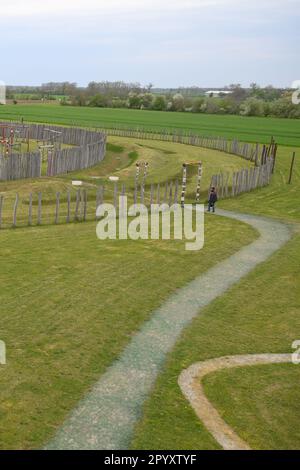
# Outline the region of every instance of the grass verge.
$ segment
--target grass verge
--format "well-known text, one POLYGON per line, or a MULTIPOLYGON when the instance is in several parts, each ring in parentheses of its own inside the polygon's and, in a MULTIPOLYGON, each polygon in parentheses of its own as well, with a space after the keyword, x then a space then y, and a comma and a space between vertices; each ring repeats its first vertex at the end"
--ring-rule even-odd
MULTIPOLYGON (((300 292, 298 288, 300 281, 299 259, 300 247, 300 235, 296 234, 286 246, 257 268, 237 285, 206 308, 184 333, 169 357, 164 370, 158 380, 151 396, 145 406, 142 420, 137 427, 132 447, 136 449, 217 449, 218 445, 197 418, 192 409, 180 391, 177 381, 182 370, 199 361, 227 355, 266 353, 287 353, 292 352, 291 346, 293 341, 299 337, 300 323, 300 292)), ((294 400, 289 403, 289 410, 285 406, 286 401, 282 401, 280 411, 283 419, 288 419, 293 412, 297 415, 299 406, 294 400)), ((290 387, 297 388, 300 376, 300 367, 291 376, 290 387)), ((257 403, 255 385, 247 390, 253 401, 253 411, 257 403)), ((300 434, 297 434, 291 445, 300 448, 300 434)), ((217 393, 222 394, 224 384, 219 380, 217 393)), ((244 385, 237 380, 234 385, 237 391, 244 385)), ((271 444, 266 440, 260 444, 267 449, 271 444)), ((252 423, 261 418, 253 412, 252 423)), ((240 420, 240 413, 233 418, 235 423, 240 420)), ((284 437, 281 443, 277 440, 277 445, 284 446, 284 437)), ((272 377, 268 384, 271 388, 273 381, 272 377)))
POLYGON ((0 449, 27 449, 40 447, 51 437, 70 411, 83 396, 111 362, 117 358, 132 336, 155 309, 173 292, 206 270, 219 260, 227 257, 256 236, 256 232, 247 226, 233 221, 207 217, 206 226, 206 247, 198 253, 184 251, 184 242, 120 241, 101 242, 95 237, 95 223, 26 229, 0 232, 1 248, 1 294, 0 337, 7 345, 7 366, 1 367, 0 382, 0 449))
POLYGON ((278 364, 274 365, 254 366, 219 371, 204 378, 204 388, 206 394, 217 409, 225 421, 254 449, 288 450, 299 449, 300 435, 298 422, 300 411, 300 389, 296 385, 300 378, 300 370, 298 366, 291 364, 278 364))

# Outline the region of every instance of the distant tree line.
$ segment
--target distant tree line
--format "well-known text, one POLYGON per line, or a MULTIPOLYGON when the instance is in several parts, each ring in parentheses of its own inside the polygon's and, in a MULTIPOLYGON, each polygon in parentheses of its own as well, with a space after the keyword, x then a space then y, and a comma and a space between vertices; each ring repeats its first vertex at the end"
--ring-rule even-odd
POLYGON ((46 100, 59 100, 61 105, 84 106, 110 108, 123 108, 178 112, 184 112, 227 115, 225 114, 248 116, 270 116, 288 118, 300 118, 300 105, 292 104, 292 90, 275 88, 271 85, 263 88, 253 82, 249 88, 244 88, 239 84, 231 84, 223 90, 227 92, 216 97, 205 93, 206 89, 195 87, 172 89, 154 89, 152 84, 143 87, 140 83, 110 82, 90 82, 87 87, 78 87, 76 83, 64 82, 60 83, 52 82, 43 84, 39 87, 8 87, 8 98, 17 100, 17 96, 21 99, 46 100))

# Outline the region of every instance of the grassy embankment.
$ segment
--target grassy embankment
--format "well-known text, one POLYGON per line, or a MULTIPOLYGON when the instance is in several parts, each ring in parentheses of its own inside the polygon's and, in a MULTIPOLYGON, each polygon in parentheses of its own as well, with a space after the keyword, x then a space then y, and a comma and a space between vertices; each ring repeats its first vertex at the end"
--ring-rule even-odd
MULTIPOLYGON (((293 238, 288 244, 221 297, 208 306, 183 334, 174 351, 170 354, 164 370, 144 408, 143 417, 138 427, 131 447, 149 449, 216 449, 218 445, 197 418, 181 392, 177 382, 180 372, 192 364, 205 359, 228 355, 266 353, 291 353, 293 340, 299 339, 300 325, 300 268, 300 216, 299 197, 300 183, 299 164, 295 169, 293 184, 287 185, 290 150, 280 147, 275 175, 270 187, 220 203, 225 208, 275 217, 291 224, 295 232, 293 238)), ((223 371, 207 377, 205 383, 207 394, 227 422, 254 448, 282 449, 287 448, 300 448, 300 436, 298 423, 300 367, 293 365, 274 365, 223 371)))
MULTIPOLYGON (((149 175, 147 179, 145 197, 149 203, 151 183, 161 183, 161 201, 164 196, 164 182, 182 178, 182 164, 186 161, 197 162, 202 160, 204 170, 203 174, 201 199, 205 202, 212 173, 213 175, 223 169, 232 172, 252 164, 242 159, 220 152, 183 145, 171 143, 112 137, 108 138, 107 154, 103 162, 89 169, 68 174, 53 178, 44 177, 39 179, 5 182, 0 182, 0 195, 5 196, 2 219, 2 227, 10 227, 12 223, 12 216, 16 193, 18 193, 20 200, 17 219, 19 225, 27 225, 28 219, 29 196, 30 192, 34 192, 33 205, 33 221, 37 220, 38 192, 42 192, 43 203, 42 224, 52 224, 55 218, 56 192, 61 192, 61 200, 59 222, 65 222, 67 211, 66 197, 69 189, 72 196, 71 210, 74 215, 76 203, 76 192, 77 188, 72 186, 72 180, 82 180, 84 184, 82 188, 87 190, 88 196, 88 219, 94 220, 96 207, 96 193, 99 185, 105 185, 105 202, 113 202, 113 183, 109 182, 108 176, 118 176, 120 179, 119 190, 124 182, 126 186, 126 191, 132 199, 136 169, 135 165, 136 161, 149 163, 149 175)), ((197 165, 188 169, 188 181, 187 200, 194 201, 196 192, 196 179, 197 165)))
MULTIPOLYGON (((134 242, 100 244, 94 236, 94 224, 44 227, 28 230, 7 231, 0 234, 2 243, 1 303, 7 307, 1 315, 1 337, 8 345, 8 365, 1 377, 1 447, 28 448, 39 446, 51 435, 80 397, 118 355, 131 336, 148 316, 171 292, 251 240, 256 235, 248 227, 216 217, 207 219, 206 248, 198 254, 189 256, 179 244, 140 242, 138 251, 134 242)), ((196 361, 225 354, 268 352, 288 352, 299 330, 298 294, 299 276, 299 234, 288 245, 229 292, 206 309, 204 317, 195 320, 185 332, 169 359, 145 408, 133 445, 139 448, 216 448, 216 443, 197 420, 178 388, 177 379, 181 370, 196 361)), ((8 194, 17 190, 24 194, 33 189, 54 191, 69 187, 71 177, 81 178, 91 185, 90 176, 105 176, 112 172, 126 178, 133 178, 135 157, 152 159, 153 182, 162 182, 178 174, 178 165, 187 158, 198 160, 200 150, 203 161, 207 151, 179 146, 175 155, 171 144, 118 139, 111 139, 112 146, 102 167, 52 180, 1 184, 1 190, 8 194)), ((293 222, 299 222, 299 208, 296 195, 299 187, 299 173, 296 166, 294 183, 290 188, 285 184, 291 149, 281 147, 274 180, 270 188, 221 203, 225 207, 270 215, 293 222)), ((277 410, 272 406, 272 416, 281 413, 293 429, 296 425, 291 416, 297 414, 297 400, 286 411, 284 406, 286 371, 269 380, 284 395, 277 410)), ((247 434, 250 445, 273 446, 266 436, 266 425, 259 424, 259 417, 253 411, 255 441, 247 434)), ((218 169, 232 162, 229 156, 208 154, 206 164, 218 169)), ((243 413, 230 418, 237 432, 243 432, 243 413)), ((296 388, 299 380, 299 369, 291 369, 289 376, 291 387, 296 388)), ((276 446, 285 445, 279 429, 274 426, 276 446)), ((207 133, 219 135, 216 116, 207 133)), ((299 445, 299 435, 295 432, 289 442, 291 447, 299 445)), ((295 137, 283 130, 286 143, 295 143, 295 137)), ((229 399, 224 400, 225 412, 230 414, 229 399)), ((245 165, 245 161, 234 159, 234 165, 245 165)), ((175 119, 185 119, 193 116, 179 114, 175 119)), ((56 115, 54 122, 70 118, 56 115)), ((238 389, 240 403, 243 381, 238 389)), ((220 383, 226 390, 226 376, 220 383)), ((237 124, 240 139, 244 135, 237 124)), ((66 108, 55 108, 58 114, 66 108)), ((253 139, 257 140, 258 134, 253 131, 253 139)), ((77 110, 84 113, 92 110, 77 110)))
POLYGON ((214 220, 208 219, 206 225, 206 246, 201 252, 185 252, 183 242, 131 241, 98 241, 95 232, 95 223, 66 225, 2 231, 0 235, 1 243, 1 272, 0 276, 1 292, 0 337, 7 345, 7 366, 1 366, 0 383, 0 449, 40 448, 52 435, 78 401, 105 370, 119 355, 132 336, 155 309, 176 289, 182 286, 221 259, 225 258, 255 237, 256 233, 248 226, 216 217, 214 220))

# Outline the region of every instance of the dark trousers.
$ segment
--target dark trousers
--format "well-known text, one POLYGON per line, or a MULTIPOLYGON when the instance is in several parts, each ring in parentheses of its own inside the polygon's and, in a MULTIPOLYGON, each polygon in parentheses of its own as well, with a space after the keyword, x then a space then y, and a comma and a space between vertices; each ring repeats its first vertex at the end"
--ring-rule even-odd
POLYGON ((213 202, 209 202, 208 205, 208 212, 209 212, 211 211, 211 207, 212 209, 213 214, 215 211, 215 203, 213 202))

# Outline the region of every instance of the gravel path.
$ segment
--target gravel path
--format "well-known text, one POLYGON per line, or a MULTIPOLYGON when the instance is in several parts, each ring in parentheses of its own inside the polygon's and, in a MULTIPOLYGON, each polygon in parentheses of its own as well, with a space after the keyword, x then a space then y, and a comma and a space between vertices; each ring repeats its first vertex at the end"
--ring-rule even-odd
POLYGON ((282 223, 269 219, 219 210, 218 215, 233 218, 249 224, 260 232, 260 237, 255 241, 227 259, 221 262, 172 295, 160 308, 153 312, 150 320, 146 322, 124 350, 118 360, 109 367, 87 396, 81 401, 54 438, 45 448, 49 449, 103 449, 107 450, 128 449, 135 426, 141 415, 143 403, 150 393, 167 355, 171 351, 183 330, 193 318, 200 314, 202 309, 236 283, 260 263, 264 261, 290 239, 290 229, 282 223))
POLYGON ((221 417, 216 409, 206 397, 201 381, 206 375, 210 374, 223 369, 228 368, 251 366, 262 364, 279 363, 292 363, 292 354, 258 354, 256 355, 250 355, 230 356, 213 359, 208 360, 194 364, 180 374, 178 382, 181 389, 184 395, 190 403, 198 417, 220 445, 226 450, 251 450, 246 442, 241 439, 221 417))

